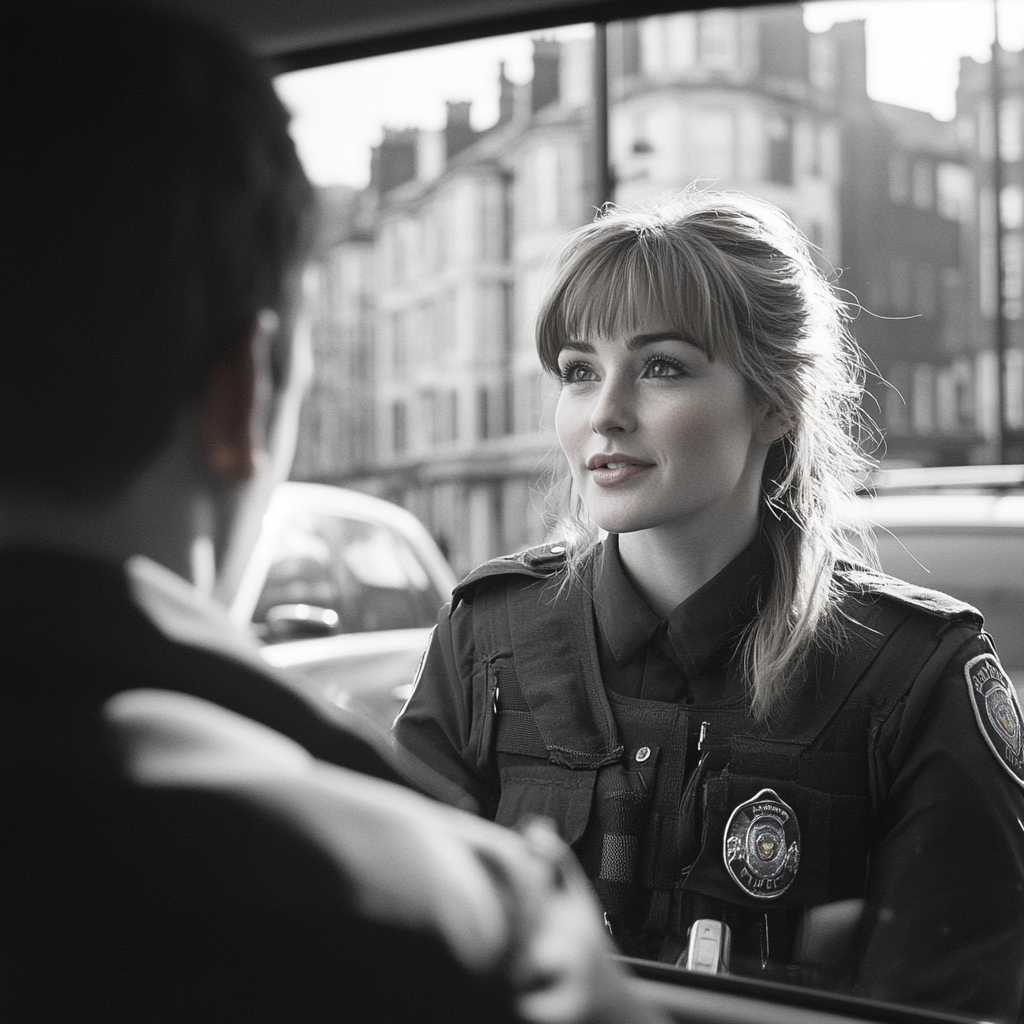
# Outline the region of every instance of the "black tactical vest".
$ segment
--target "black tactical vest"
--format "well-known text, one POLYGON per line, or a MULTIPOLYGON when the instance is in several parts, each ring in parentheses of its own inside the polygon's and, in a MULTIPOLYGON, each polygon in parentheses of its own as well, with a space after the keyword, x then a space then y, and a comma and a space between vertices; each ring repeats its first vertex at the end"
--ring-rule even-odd
POLYGON ((880 724, 922 674, 940 672, 957 648, 977 633, 982 621, 975 610, 953 599, 884 579, 869 592, 852 588, 843 609, 851 622, 841 652, 819 652, 809 662, 792 708, 769 732, 751 717, 744 702, 698 707, 635 699, 605 692, 598 666, 588 581, 566 581, 559 558, 542 549, 480 569, 457 590, 454 599, 472 602, 475 648, 486 670, 487 715, 480 729, 476 768, 493 776, 500 791, 495 818, 507 826, 535 814, 549 816, 575 851, 597 890, 618 948, 629 955, 675 962, 686 945, 687 929, 696 918, 711 917, 729 924, 733 938, 732 970, 785 980, 806 980, 792 958, 798 931, 806 909, 863 897, 874 817, 887 791, 885 764, 874 742, 880 724))

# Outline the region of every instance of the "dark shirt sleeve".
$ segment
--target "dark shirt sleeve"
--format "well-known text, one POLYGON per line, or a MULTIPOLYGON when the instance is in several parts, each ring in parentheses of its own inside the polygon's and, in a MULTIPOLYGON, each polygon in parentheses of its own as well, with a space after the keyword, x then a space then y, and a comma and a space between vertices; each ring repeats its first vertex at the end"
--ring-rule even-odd
POLYGON ((397 746, 447 780, 472 800, 481 814, 493 818, 498 792, 497 781, 487 764, 489 751, 485 736, 487 687, 486 668, 475 656, 472 628, 472 605, 462 602, 452 612, 448 606, 442 609, 437 626, 430 637, 412 695, 393 726, 392 739, 397 746))
POLYGON ((1018 1020, 1024 987, 1024 792, 984 739, 968 695, 965 665, 971 658, 991 650, 979 636, 962 647, 928 693, 912 693, 882 725, 880 749, 890 780, 869 873, 867 933, 857 992, 870 997, 961 1012, 989 1019, 1018 1020))

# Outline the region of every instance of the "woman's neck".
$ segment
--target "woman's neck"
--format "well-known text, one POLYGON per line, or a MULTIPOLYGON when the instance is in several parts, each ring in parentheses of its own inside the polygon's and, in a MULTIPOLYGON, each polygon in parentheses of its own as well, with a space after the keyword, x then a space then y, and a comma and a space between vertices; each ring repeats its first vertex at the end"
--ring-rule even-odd
POLYGON ((738 555, 755 537, 758 526, 756 520, 745 529, 723 530, 720 525, 703 537, 680 536, 678 531, 666 527, 619 535, 618 544, 620 559, 625 570, 642 597, 658 615, 664 616, 716 575, 738 555))

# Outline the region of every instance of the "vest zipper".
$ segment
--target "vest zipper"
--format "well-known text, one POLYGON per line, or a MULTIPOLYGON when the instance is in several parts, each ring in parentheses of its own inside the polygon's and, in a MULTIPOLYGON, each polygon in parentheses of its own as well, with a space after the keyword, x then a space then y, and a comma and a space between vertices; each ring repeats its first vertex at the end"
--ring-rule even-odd
POLYGON ((489 659, 485 662, 486 684, 486 692, 487 696, 476 754, 478 768, 485 769, 491 767, 493 740, 498 712, 499 692, 499 672, 497 666, 489 659))
MULTIPOLYGON (((701 724, 697 747, 700 758, 684 788, 680 803, 680 812, 682 816, 688 816, 692 821, 697 787, 708 752, 705 748, 709 723, 705 720, 701 724)), ((693 861, 680 870, 679 883, 685 882, 695 862, 693 861)))

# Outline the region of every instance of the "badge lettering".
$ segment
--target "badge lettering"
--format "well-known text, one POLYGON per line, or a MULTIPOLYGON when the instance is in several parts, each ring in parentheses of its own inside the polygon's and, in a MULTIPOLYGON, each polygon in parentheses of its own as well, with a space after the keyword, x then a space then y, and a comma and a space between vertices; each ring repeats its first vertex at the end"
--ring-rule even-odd
POLYGON ((790 887, 798 870, 800 858, 800 831, 795 812, 775 791, 766 788, 757 793, 754 798, 737 806, 728 818, 723 839, 723 856, 728 873, 744 892, 759 899, 773 899, 779 897, 790 887))

